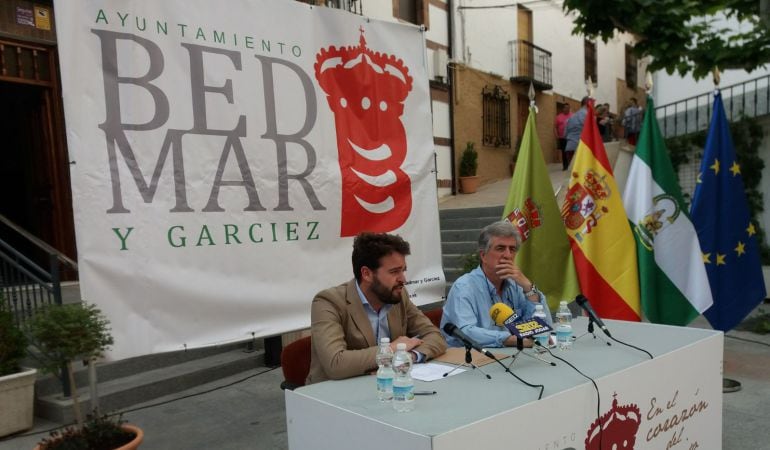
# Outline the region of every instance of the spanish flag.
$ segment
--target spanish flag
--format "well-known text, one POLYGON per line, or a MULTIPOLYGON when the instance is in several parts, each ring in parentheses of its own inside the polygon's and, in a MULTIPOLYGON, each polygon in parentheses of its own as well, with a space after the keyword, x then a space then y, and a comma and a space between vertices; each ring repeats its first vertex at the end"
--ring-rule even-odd
POLYGON ((635 240, 622 201, 622 193, 618 190, 594 116, 593 99, 588 103, 586 118, 576 153, 568 189, 561 212, 572 249, 581 291, 591 302, 598 315, 605 318, 640 321, 640 300, 635 240))

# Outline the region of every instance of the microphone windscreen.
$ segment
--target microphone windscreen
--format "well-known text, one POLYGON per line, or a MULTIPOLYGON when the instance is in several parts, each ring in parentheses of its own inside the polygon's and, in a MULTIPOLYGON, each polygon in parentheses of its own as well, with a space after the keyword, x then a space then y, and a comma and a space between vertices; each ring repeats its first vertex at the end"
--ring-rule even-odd
POLYGON ((509 306, 501 302, 495 304, 490 308, 489 312, 490 316, 497 326, 504 326, 505 323, 514 313, 513 309, 509 306))

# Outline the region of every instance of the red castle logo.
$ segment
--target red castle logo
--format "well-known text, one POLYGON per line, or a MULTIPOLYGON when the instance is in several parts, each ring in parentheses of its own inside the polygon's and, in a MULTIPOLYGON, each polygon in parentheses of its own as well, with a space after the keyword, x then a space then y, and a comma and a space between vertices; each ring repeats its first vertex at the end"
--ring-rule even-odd
POLYGON ((363 231, 384 232, 392 231, 402 225, 410 214, 412 206, 411 180, 401 168, 407 153, 406 131, 401 120, 405 100, 412 87, 412 77, 401 59, 367 49, 362 27, 358 47, 320 49, 316 56, 315 77, 326 95, 329 106, 335 117, 338 157, 342 179, 341 236, 353 236, 363 231))
POLYGON ((641 422, 641 418, 639 409, 635 403, 618 407, 617 394, 613 394, 612 409, 592 423, 588 430, 585 442, 585 450, 613 449, 633 449, 635 444, 636 435, 641 422))

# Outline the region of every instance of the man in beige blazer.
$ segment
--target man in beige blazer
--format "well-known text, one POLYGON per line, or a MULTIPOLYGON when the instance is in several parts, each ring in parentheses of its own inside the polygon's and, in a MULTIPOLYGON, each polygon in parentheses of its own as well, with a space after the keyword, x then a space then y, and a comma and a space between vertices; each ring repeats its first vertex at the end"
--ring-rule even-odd
POLYGON ((394 351, 397 343, 405 342, 416 363, 444 354, 447 345, 438 328, 410 301, 405 286, 406 256, 410 254, 409 244, 397 235, 369 233, 362 233, 354 239, 352 260, 355 279, 320 292, 313 299, 311 310, 311 365, 306 384, 332 379, 342 379, 366 374, 378 368, 375 360, 380 337, 389 337, 394 351))

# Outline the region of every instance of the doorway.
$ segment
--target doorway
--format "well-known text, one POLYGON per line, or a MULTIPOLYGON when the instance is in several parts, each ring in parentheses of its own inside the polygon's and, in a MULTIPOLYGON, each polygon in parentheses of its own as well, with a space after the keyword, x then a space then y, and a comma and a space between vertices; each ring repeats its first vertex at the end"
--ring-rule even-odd
MULTIPOLYGON (((0 75, 0 168, 0 213, 15 224, 71 258, 75 257, 74 225, 72 215, 68 160, 64 136, 64 130, 58 83, 55 77, 55 49, 0 39, 0 50, 3 54, 0 75)), ((31 243, 4 225, 0 225, 0 238, 44 268, 49 266, 48 256, 31 243)))

